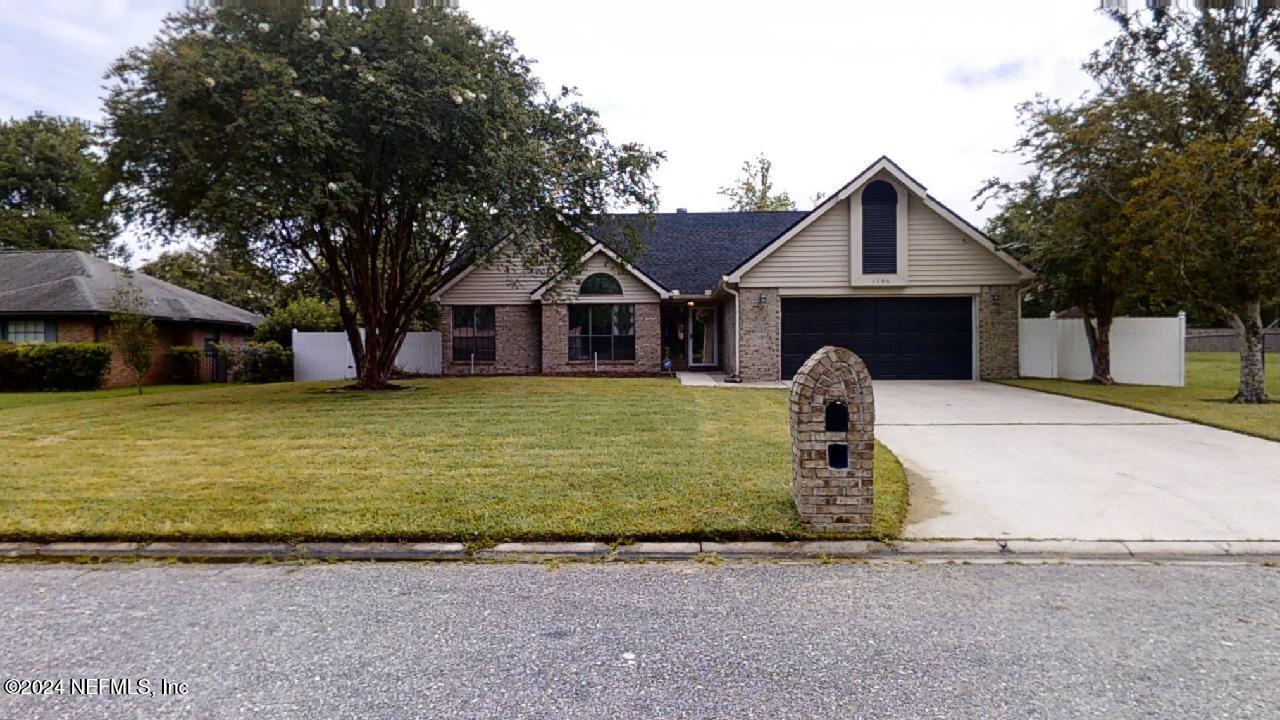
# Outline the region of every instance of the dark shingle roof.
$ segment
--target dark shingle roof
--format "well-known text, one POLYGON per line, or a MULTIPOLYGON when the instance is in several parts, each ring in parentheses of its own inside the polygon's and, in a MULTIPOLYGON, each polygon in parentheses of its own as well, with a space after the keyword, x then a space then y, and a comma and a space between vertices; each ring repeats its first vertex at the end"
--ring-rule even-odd
POLYGON ((723 275, 727 274, 809 213, 800 211, 762 212, 663 213, 654 215, 613 215, 592 233, 595 239, 628 255, 621 227, 631 227, 641 239, 643 251, 632 261, 637 268, 667 289, 685 294, 697 294, 714 289, 723 275))
MULTIPOLYGON (((101 314, 110 312, 114 292, 126 276, 127 271, 103 260, 78 251, 0 251, 0 315, 101 314)), ((262 316, 137 272, 127 274, 137 286, 148 306, 150 315, 160 319, 185 321, 196 320, 222 324, 252 326, 261 322, 262 316)))

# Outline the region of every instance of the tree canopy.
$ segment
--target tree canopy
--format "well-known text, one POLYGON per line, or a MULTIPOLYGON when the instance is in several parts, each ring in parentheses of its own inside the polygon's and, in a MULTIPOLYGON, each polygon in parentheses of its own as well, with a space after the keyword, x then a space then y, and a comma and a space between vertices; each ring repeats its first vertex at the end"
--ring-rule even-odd
POLYGON ((771 161, 762 154, 756 158, 744 161, 739 178, 731 185, 723 187, 717 193, 730 199, 730 209, 737 212, 794 210, 797 205, 785 191, 774 192, 771 161))
POLYGON ((1091 352, 1094 381, 1111 385, 1109 334, 1113 319, 1126 301, 1142 293, 1144 277, 1139 267, 1143 239, 1123 214, 1135 195, 1133 182, 1145 166, 1141 153, 1134 150, 1123 130, 1124 104, 1103 97, 1072 105, 1040 98, 1021 107, 1024 134, 1014 149, 1025 158, 1030 174, 1020 181, 990 181, 982 193, 1005 202, 1001 210, 987 225, 994 241, 1037 272, 1031 292, 1040 303, 1052 309, 1078 308, 1083 314, 1091 352))
POLYGON ((78 120, 52 117, 37 113, 28 118, 0 121, 0 246, 21 249, 76 249, 106 257, 113 253, 112 243, 120 231, 107 198, 108 186, 102 161, 96 151, 95 132, 88 124, 78 120))
POLYGON ((1010 201, 992 230, 1043 263, 1041 284, 1073 296, 1080 286, 1096 288, 1089 293, 1101 301, 1113 290, 1120 302, 1141 297, 1155 304, 1176 304, 1207 310, 1242 330, 1239 402, 1264 402, 1261 307, 1280 300, 1280 241, 1272 214, 1280 181, 1280 136, 1275 121, 1280 110, 1280 14, 1265 7, 1247 7, 1232 3, 1205 3, 1191 10, 1177 7, 1110 13, 1119 26, 1116 36, 1084 65, 1098 84, 1093 94, 1071 105, 1039 100, 1019 149, 1031 167, 1031 180, 993 185, 1010 201), (1072 261, 1064 266, 1047 261, 1061 251, 1072 261))
POLYGON ((286 284, 270 270, 254 263, 251 258, 216 247, 209 250, 191 247, 186 249, 166 252, 139 268, 142 273, 247 310, 265 315, 278 306, 287 291, 286 284))
POLYGON ((639 145, 612 143, 594 111, 582 105, 568 89, 549 96, 509 36, 481 28, 462 12, 390 9, 255 13, 233 9, 172 15, 152 45, 132 51, 113 65, 105 128, 112 145, 109 159, 129 218, 162 235, 182 230, 245 247, 263 264, 292 261, 322 276, 336 300, 355 356, 360 387, 385 388, 400 345, 450 263, 465 257, 485 264, 513 254, 529 267, 551 271, 575 264, 587 247, 586 232, 599 214, 622 206, 651 212, 657 205, 651 173, 662 156, 639 145))

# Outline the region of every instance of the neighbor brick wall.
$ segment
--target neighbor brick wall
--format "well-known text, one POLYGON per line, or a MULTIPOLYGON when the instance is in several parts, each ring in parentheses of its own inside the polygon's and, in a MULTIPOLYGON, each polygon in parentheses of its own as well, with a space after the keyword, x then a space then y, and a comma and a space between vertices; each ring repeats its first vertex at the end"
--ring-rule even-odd
POLYGON ((91 343, 96 341, 95 326, 95 321, 89 319, 77 320, 57 320, 57 342, 91 343))
MULTIPOLYGON (((601 374, 658 373, 661 369, 661 350, 660 307, 659 303, 636 303, 635 307, 636 361, 601 362, 599 366, 601 374)), ((590 362, 568 362, 568 304, 543 304, 541 308, 542 328, 542 372, 548 374, 585 373, 594 372, 594 364, 590 362)))
POLYGON ((777 289, 747 288, 740 290, 740 318, 742 326, 739 336, 741 340, 739 355, 741 366, 739 373, 743 382, 753 382, 778 380, 780 376, 781 340, 781 299, 777 289), (764 305, 758 304, 761 293, 765 295, 764 305))
MULTIPOLYGON (((205 338, 221 335, 219 342, 232 345, 243 345, 249 338, 249 333, 239 329, 200 324, 157 322, 157 343, 152 367, 144 377, 144 384, 150 385, 171 383, 172 370, 166 353, 173 347, 179 345, 190 345, 203 350, 205 338)), ((124 365, 120 354, 111 344, 110 322, 105 318, 84 317, 78 318, 57 319, 57 343, 85 343, 100 342, 112 348, 112 361, 108 368, 104 383, 104 387, 120 387, 135 385, 134 373, 124 365)))
POLYGON ((1019 374, 1019 335, 1018 320, 1019 286, 983 286, 978 296, 978 339, 979 377, 983 380, 992 380, 1017 378, 1019 374))
POLYGON ((495 362, 477 362, 474 367, 474 374, 470 361, 452 362, 452 306, 441 306, 442 334, 443 372, 447 375, 458 375, 535 374, 541 372, 541 330, 542 316, 539 306, 535 304, 517 305, 496 305, 494 310, 495 320, 495 362))
MULTIPOLYGON (((193 346, 203 351, 205 339, 217 336, 219 343, 232 346, 240 346, 249 340, 249 333, 233 328, 220 328, 210 325, 157 323, 157 343, 154 353, 153 367, 145 374, 143 381, 145 385, 167 384, 172 382, 172 368, 166 353, 174 346, 193 346)), ((132 386, 135 382, 134 374, 123 362, 119 352, 112 346, 113 358, 107 376, 106 387, 132 386)), ((111 325, 103 325, 99 334, 101 342, 111 345, 111 325)), ((206 375, 201 379, 206 382, 210 379, 206 375)))

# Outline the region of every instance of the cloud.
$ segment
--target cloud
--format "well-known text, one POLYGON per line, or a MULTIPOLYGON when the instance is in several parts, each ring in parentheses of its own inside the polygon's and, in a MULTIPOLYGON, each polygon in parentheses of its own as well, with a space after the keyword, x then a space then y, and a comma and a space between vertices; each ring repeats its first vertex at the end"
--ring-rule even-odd
POLYGON ((1022 76, 1027 66, 1027 62, 1023 60, 1018 60, 998 64, 987 68, 977 69, 958 67, 952 70, 947 76, 948 81, 966 88, 974 88, 993 83, 997 83, 1016 79, 1022 76))
MULTIPOLYGON (((551 89, 564 84, 580 88, 585 102, 599 110, 614 140, 638 141, 667 152, 669 159, 657 174, 664 209, 715 210, 726 206, 716 190, 734 179, 742 161, 762 151, 773 161, 778 185, 799 200, 832 192, 879 155, 889 154, 947 204, 978 224, 993 210, 978 211, 970 196, 991 175, 1013 176, 1022 171, 1016 158, 995 152, 1010 147, 1019 133, 1014 106, 1038 93, 1071 98, 1092 86, 1079 64, 1112 33, 1111 22, 1084 2, 1049 0, 918 0, 908 3, 835 2, 823 0, 648 0, 641 2, 586 0, 460 0, 462 8, 483 24, 510 32, 551 89)), ((0 117, 42 111, 97 119, 101 113, 102 76, 112 60, 155 35, 165 14, 182 9, 183 0, 0 0, 0 61, 6 69, 6 86, 0 96, 0 117)))

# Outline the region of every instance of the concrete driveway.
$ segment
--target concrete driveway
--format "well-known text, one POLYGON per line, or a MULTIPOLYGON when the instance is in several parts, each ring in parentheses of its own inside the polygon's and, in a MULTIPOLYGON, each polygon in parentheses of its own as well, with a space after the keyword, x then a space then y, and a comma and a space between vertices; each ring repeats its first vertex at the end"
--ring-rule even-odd
POLYGON ((876 382, 877 436, 903 460, 912 484, 912 507, 904 534, 919 538, 1058 538, 1136 540, 1280 540, 1280 443, 1092 402, 988 383, 968 382, 887 382, 876 382))

